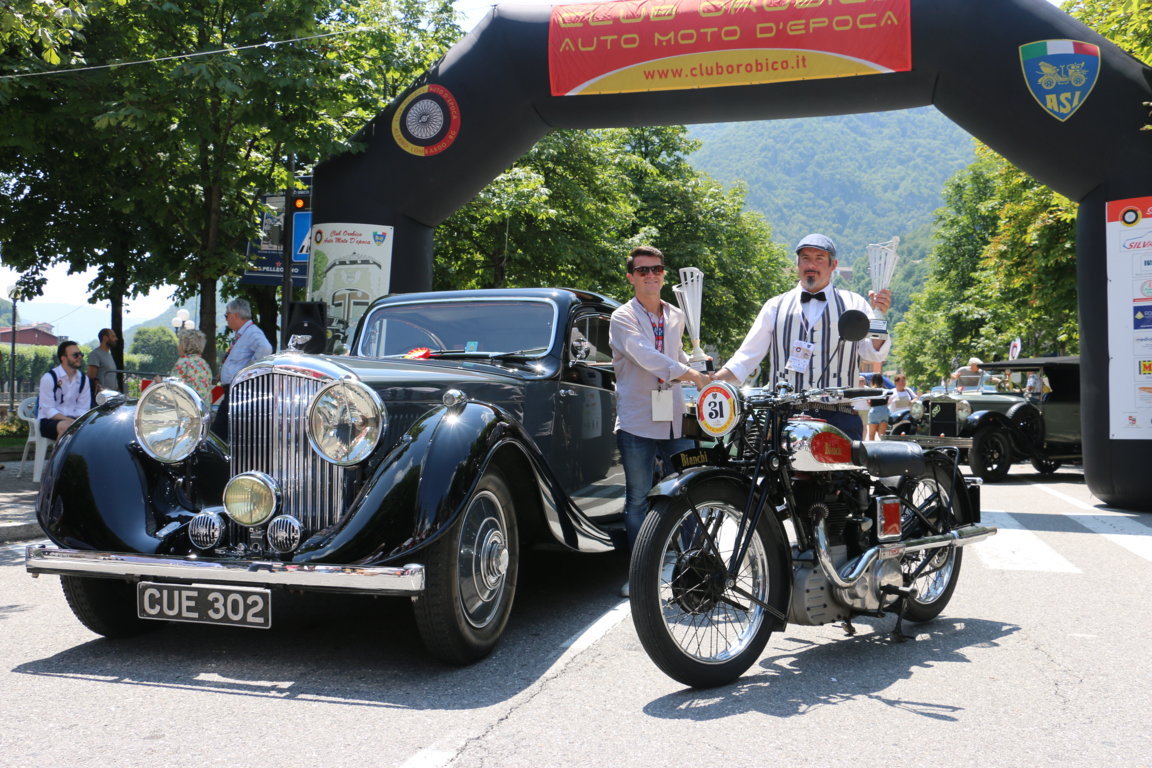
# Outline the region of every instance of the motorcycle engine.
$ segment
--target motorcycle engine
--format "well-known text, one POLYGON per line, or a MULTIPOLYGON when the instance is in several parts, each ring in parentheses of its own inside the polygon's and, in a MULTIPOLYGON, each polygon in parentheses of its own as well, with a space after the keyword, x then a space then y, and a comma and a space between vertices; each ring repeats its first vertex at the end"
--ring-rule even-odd
MULTIPOLYGON (((836 569, 842 576, 852 571, 861 555, 874 544, 873 520, 869 512, 871 486, 865 478, 847 472, 797 479, 793 486, 799 516, 814 521, 817 510, 823 514, 831 559, 836 569)), ((820 625, 849 618, 853 611, 879 611, 888 606, 894 599, 881 591, 886 586, 901 586, 903 578, 898 559, 876 561, 851 588, 840 588, 828 582, 812 550, 801 552, 794 547, 793 595, 789 611, 789 621, 805 625, 820 625)))

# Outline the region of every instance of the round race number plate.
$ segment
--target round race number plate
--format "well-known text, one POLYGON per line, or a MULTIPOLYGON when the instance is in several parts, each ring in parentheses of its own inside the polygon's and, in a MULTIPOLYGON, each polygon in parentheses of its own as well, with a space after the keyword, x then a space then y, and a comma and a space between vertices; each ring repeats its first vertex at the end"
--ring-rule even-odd
POLYGON ((699 391, 696 407, 696 413, 699 426, 703 432, 714 438, 720 438, 732 431, 739 422, 740 412, 740 401, 737 389, 731 384, 724 382, 713 382, 699 391))

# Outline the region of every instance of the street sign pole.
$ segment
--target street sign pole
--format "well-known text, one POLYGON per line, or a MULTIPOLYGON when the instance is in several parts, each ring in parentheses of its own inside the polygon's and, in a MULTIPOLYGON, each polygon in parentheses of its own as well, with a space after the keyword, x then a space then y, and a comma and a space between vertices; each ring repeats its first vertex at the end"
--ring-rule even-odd
POLYGON ((288 340, 287 336, 292 295, 293 291, 293 224, 296 192, 295 188, 296 162, 295 153, 289 155, 289 180, 285 197, 282 236, 282 271, 283 275, 281 293, 282 297, 281 308, 281 341, 280 348, 286 348, 288 340))

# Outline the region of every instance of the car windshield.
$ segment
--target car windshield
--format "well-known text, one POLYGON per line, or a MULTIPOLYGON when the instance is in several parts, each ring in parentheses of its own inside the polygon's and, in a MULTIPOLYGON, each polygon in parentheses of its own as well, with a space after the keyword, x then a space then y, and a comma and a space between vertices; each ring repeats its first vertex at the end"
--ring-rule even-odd
POLYGON ((556 320, 556 308, 550 301, 525 299, 424 301, 382 306, 373 311, 365 323, 359 349, 361 355, 376 357, 402 356, 429 357, 470 357, 489 358, 503 355, 529 358, 543 356, 552 345, 556 320))

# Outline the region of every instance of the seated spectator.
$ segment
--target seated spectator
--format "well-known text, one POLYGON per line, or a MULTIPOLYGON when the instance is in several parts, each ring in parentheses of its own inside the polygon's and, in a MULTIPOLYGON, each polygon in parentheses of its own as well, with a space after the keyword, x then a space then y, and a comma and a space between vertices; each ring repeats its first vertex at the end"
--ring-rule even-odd
POLYGON ((178 338, 178 351, 180 356, 175 365, 174 372, 179 379, 193 389, 207 405, 211 406, 212 370, 201 355, 205 346, 206 338, 202 331, 194 329, 180 330, 178 338))
POLYGON ((65 341, 58 344, 57 355, 60 364, 43 375, 40 380, 37 412, 40 436, 56 441, 74 422, 94 405, 94 391, 91 380, 82 371, 84 355, 74 341, 65 341))

